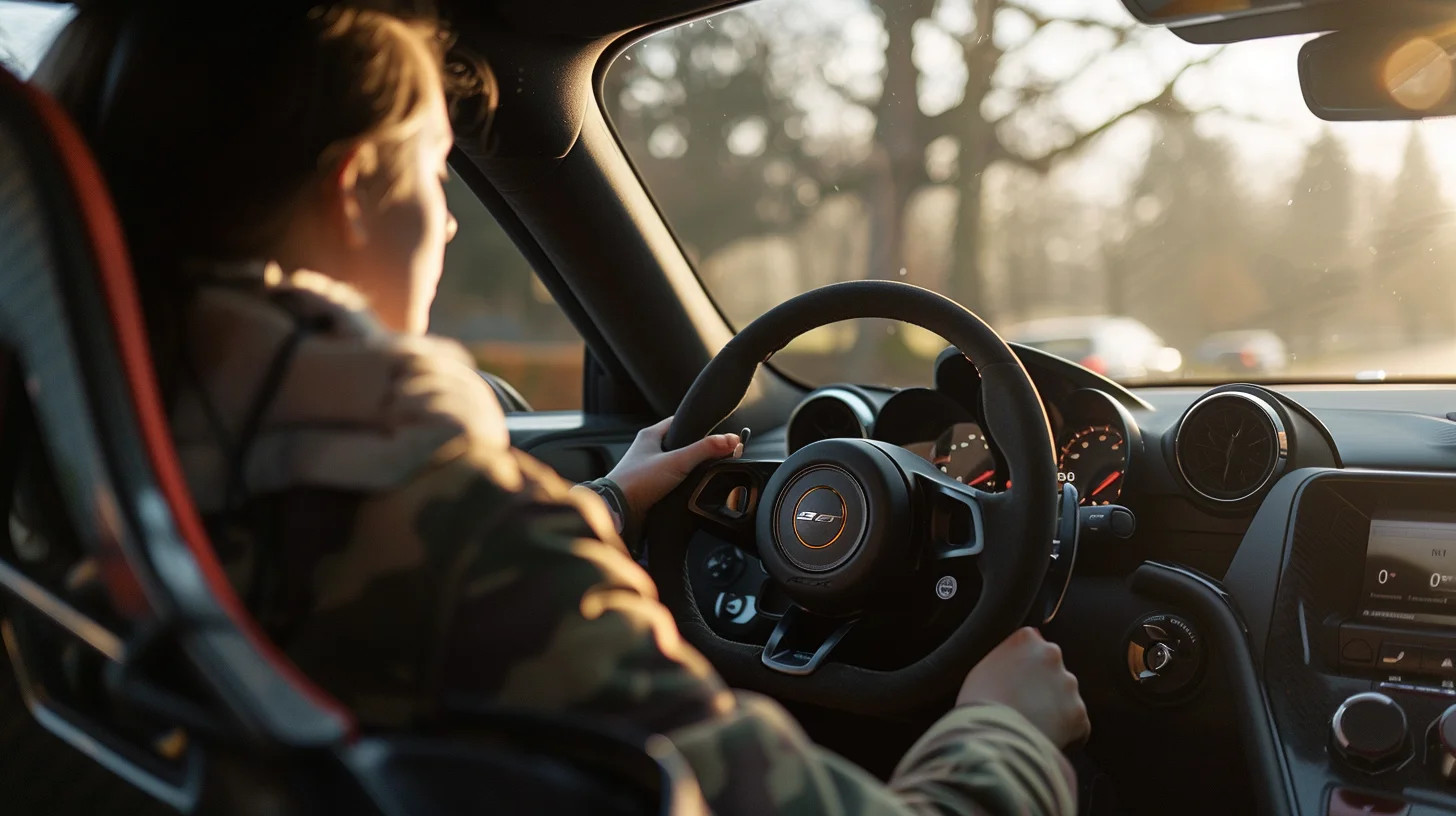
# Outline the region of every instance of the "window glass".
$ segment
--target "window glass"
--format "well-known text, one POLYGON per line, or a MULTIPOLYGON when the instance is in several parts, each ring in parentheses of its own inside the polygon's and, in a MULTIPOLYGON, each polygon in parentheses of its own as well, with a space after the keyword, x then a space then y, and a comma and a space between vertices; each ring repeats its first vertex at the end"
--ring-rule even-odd
POLYGON ((460 228, 446 252, 444 271, 431 316, 431 332, 460 340, 473 354, 479 366, 511 383, 537 411, 581 408, 584 345, 574 327, 558 307, 518 249, 483 204, 453 171, 446 185, 447 200, 460 228))
MULTIPOLYGON (((607 71, 602 101, 621 141, 714 299, 738 328, 787 297, 837 280, 904 280, 950 295, 984 317, 1008 340, 1029 340, 1127 382, 1312 378, 1450 377, 1456 374, 1456 121, 1323 123, 1306 109, 1295 62, 1305 38, 1276 38, 1219 47, 1189 44, 1166 30, 1138 25, 1118 0, 763 0, 650 36, 625 51, 607 71)), ((940 339, 904 325, 860 321, 816 330, 774 358, 781 369, 817 384, 832 380, 902 384, 927 382, 940 339)))
POLYGON ((44 53, 64 25, 73 16, 74 8, 68 4, 16 2, 12 0, 0 0, 0 65, 23 78, 28 78, 44 53))
MULTIPOLYGON (((538 411, 580 408, 584 348, 579 336, 544 288, 530 266, 487 209, 453 172, 446 186, 447 200, 459 223, 459 233, 447 249, 444 272, 431 317, 431 331, 460 340, 473 353, 480 367, 509 381, 538 411)), ((71 5, 0 0, 0 63, 23 78, 30 76, 47 48, 74 13, 71 5)))

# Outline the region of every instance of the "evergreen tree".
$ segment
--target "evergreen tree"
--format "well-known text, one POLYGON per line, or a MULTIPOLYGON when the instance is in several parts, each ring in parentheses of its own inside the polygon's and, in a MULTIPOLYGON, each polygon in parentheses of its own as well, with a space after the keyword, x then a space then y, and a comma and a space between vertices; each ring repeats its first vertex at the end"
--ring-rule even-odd
POLYGON ((1174 346, 1188 349, 1210 332, 1254 325, 1269 311, 1268 296, 1252 273, 1258 238, 1252 226, 1260 221, 1251 211, 1253 206, 1240 189, 1228 144, 1199 134, 1189 119, 1175 115, 1158 117, 1160 135, 1153 144, 1141 174, 1128 199, 1125 218, 1131 229, 1127 238, 1108 253, 1108 300, 1111 310, 1140 319, 1174 346))
POLYGON ((1265 275, 1286 339, 1295 355, 1317 355, 1328 346, 1332 313, 1339 312, 1356 293, 1358 282, 1353 252, 1354 193, 1357 181, 1349 166, 1346 152, 1340 143, 1327 129, 1309 150, 1288 196, 1285 226, 1274 242, 1272 258, 1266 259, 1265 275))
POLYGON ((1452 336, 1456 305, 1451 278, 1456 269, 1456 229, 1420 129, 1413 128, 1404 153, 1404 162, 1384 212, 1373 245, 1376 251, 1372 268, 1372 287, 1382 298, 1392 298, 1405 343, 1426 343, 1452 336))

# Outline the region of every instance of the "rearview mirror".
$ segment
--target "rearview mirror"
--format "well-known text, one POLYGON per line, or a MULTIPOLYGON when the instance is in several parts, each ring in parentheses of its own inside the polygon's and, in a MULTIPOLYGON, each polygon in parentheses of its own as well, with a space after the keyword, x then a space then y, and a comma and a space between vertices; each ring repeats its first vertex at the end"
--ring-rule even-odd
POLYGON ((1147 24, 1166 26, 1182 39, 1199 44, 1229 43, 1269 37, 1343 31, 1368 31, 1372 29, 1410 29, 1438 25, 1456 18, 1456 0, 1122 0, 1124 5, 1135 18, 1147 24))
POLYGON ((1452 61, 1456 47, 1456 24, 1418 30, 1342 30, 1311 41, 1303 45, 1297 62, 1305 102, 1315 115, 1327 121, 1388 120, 1409 120, 1456 115, 1456 64, 1452 61))
POLYGON ((1222 21, 1274 12, 1287 11, 1293 7, 1318 4, 1318 0, 1122 0, 1130 12, 1142 22, 1165 25, 1174 23, 1185 24, 1222 21))

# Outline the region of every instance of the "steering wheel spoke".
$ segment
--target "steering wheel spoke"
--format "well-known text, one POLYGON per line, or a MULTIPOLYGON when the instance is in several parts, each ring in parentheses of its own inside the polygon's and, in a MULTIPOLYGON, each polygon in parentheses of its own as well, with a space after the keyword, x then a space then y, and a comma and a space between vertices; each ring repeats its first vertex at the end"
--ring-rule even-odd
POLYGON ((984 551, 986 530, 984 503, 994 499, 993 495, 953 481, 942 475, 932 475, 921 472, 915 479, 925 510, 924 528, 926 533, 925 559, 936 562, 977 557, 984 551))
POLYGON ((755 519, 764 491, 764 486, 782 464, 782 460, 753 460, 731 459, 717 461, 701 466, 690 479, 695 479, 695 484, 687 505, 693 514, 712 523, 740 549, 756 555, 755 530, 755 519))
POLYGON ((762 652, 762 662, 768 668, 781 673, 798 676, 811 674, 822 664, 858 621, 858 618, 837 618, 820 616, 794 604, 787 610, 773 630, 762 652))

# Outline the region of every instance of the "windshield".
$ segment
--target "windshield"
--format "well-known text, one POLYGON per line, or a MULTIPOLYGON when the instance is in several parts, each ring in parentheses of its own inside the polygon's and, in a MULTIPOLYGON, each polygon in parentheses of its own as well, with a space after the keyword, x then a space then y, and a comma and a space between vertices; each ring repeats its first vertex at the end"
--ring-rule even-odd
MULTIPOLYGON (((1128 383, 1231 380, 1447 378, 1456 374, 1456 225, 1447 213, 1456 175, 1456 129, 1450 121, 1327 124, 1304 105, 1295 65, 1302 38, 1283 38, 1217 47, 1189 45, 1165 30, 1138 26, 1116 0, 763 0, 752 5, 653 35, 625 51, 607 72, 604 101, 622 143, 717 304, 737 328, 794 294, 841 279, 891 279, 926 286, 966 304, 1003 333, 1128 383)), ((901 324, 858 320, 815 331, 774 358, 780 369, 809 382, 925 383, 942 340, 901 324)))

